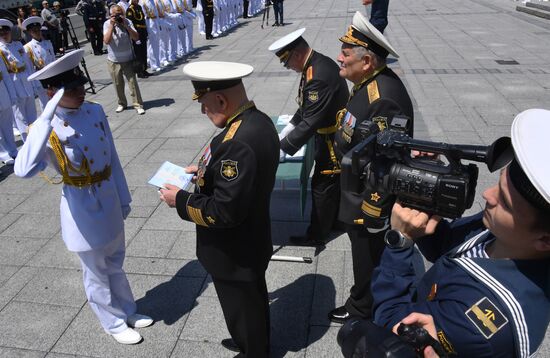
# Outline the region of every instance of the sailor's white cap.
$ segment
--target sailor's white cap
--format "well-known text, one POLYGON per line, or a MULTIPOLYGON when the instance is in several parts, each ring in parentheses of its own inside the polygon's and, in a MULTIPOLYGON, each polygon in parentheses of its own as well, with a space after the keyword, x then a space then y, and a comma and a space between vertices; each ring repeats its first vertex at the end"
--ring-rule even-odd
POLYGON ((253 71, 253 67, 246 64, 232 62, 212 61, 197 61, 184 66, 183 71, 192 81, 195 91, 193 96, 193 100, 197 99, 201 96, 209 92, 229 88, 234 86, 242 82, 242 78, 250 75, 253 71))
POLYGON ((550 111, 542 109, 529 109, 518 114, 513 121, 511 131, 512 144, 514 149, 515 158, 529 183, 525 183, 526 180, 517 179, 522 175, 514 172, 514 162, 510 168, 510 177, 516 189, 532 204, 542 210, 550 210, 550 161, 547 156, 550 152, 550 111))
POLYGON ((301 28, 288 34, 272 43, 269 47, 268 50, 273 52, 280 58, 281 62, 286 61, 290 52, 298 42, 297 40, 301 38, 302 34, 305 32, 306 28, 301 28))
POLYGON ((2 27, 6 26, 10 28, 10 30, 13 26, 13 24, 10 20, 6 19, 0 19, 0 27, 2 27))
POLYGON ((79 64, 84 54, 84 49, 77 49, 50 63, 40 70, 32 74, 28 78, 29 81, 34 80, 40 80, 44 85, 51 86, 58 88, 63 87, 69 89, 77 87, 87 82, 87 79, 79 68, 79 64))
POLYGON ((362 46, 385 58, 389 53, 398 59, 399 56, 397 52, 385 37, 375 26, 371 24, 367 18, 357 11, 354 16, 352 21, 352 25, 349 27, 347 33, 339 40, 345 43, 357 46, 362 46))
POLYGON ((44 21, 43 20, 41 17, 36 16, 33 16, 29 17, 23 21, 22 26, 24 30, 27 30, 27 27, 32 24, 38 24, 42 25, 44 21))

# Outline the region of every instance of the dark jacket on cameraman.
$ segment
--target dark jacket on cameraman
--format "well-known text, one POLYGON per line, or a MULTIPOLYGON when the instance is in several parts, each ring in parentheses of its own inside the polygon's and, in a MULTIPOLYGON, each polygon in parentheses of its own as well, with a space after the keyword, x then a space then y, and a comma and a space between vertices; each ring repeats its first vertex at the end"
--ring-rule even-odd
MULTIPOLYGON (((404 85, 397 75, 389 67, 384 67, 376 71, 372 75, 353 87, 351 96, 344 110, 338 114, 338 129, 335 135, 335 149, 337 157, 341 161, 344 155, 366 138, 361 131, 356 130, 361 123, 367 121, 375 121, 381 129, 387 128, 394 115, 400 114, 410 118, 411 122, 409 135, 412 136, 413 120, 413 108, 411 100, 404 85)), ((354 190, 342 190, 340 204, 339 219, 347 224, 353 224, 355 219, 363 217, 361 209, 365 190, 363 183, 354 190)), ((341 182, 345 182, 352 173, 342 168, 341 182)), ((387 200, 387 207, 391 208, 394 200, 387 200)), ((388 198, 381 198, 382 202, 388 198)))
POLYGON ((482 212, 474 216, 456 220, 452 222, 442 221, 433 235, 424 237, 416 241, 423 254, 434 264, 417 283, 413 262, 414 248, 392 249, 386 248, 379 267, 375 271, 372 290, 375 301, 375 323, 391 327, 413 311, 433 315, 439 340, 448 352, 455 352, 462 357, 528 357, 535 352, 543 340, 550 320, 550 260, 511 260, 471 257, 462 254, 479 244, 490 241, 495 237, 482 225, 482 212))

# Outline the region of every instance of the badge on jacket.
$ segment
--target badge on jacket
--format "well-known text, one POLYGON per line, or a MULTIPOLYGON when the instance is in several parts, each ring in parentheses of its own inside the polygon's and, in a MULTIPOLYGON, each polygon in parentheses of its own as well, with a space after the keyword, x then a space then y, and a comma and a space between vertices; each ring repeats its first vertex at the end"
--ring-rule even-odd
POLYGON ((222 164, 220 169, 220 173, 222 177, 228 181, 230 181, 235 180, 238 176, 239 175, 238 168, 238 163, 237 161, 229 160, 222 160, 221 162, 222 164))
POLYGON ((475 325, 485 338, 489 339, 504 326, 508 323, 508 319, 504 316, 497 306, 493 304, 489 298, 484 297, 468 309, 465 313, 472 323, 475 325))
POLYGON ((319 98, 318 91, 309 91, 308 96, 309 101, 312 102, 316 102, 319 98))

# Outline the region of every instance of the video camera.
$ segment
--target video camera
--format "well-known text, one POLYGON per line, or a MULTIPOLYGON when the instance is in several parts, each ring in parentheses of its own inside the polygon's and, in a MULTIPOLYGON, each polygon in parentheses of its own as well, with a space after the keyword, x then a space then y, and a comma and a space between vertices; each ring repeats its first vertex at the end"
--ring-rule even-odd
POLYGON ((364 200, 362 205, 363 219, 356 220, 356 224, 362 224, 368 227, 380 228, 391 212, 391 208, 396 198, 405 206, 452 219, 459 217, 473 204, 479 168, 474 164, 463 165, 460 159, 486 163, 491 172, 501 168, 514 157, 510 137, 501 137, 489 146, 459 145, 418 140, 408 136, 412 121, 408 117, 395 115, 387 128, 381 131, 379 124, 371 121, 362 122, 356 128, 365 139, 344 156, 342 162, 342 190, 361 194, 364 200), (411 149, 426 154, 415 157, 411 156, 411 149), (446 157, 448 164, 441 160, 440 156, 446 157))
POLYGON ((62 9, 61 11, 60 9, 60 14, 62 18, 64 17, 68 17, 70 15, 70 11, 67 9, 62 9))
POLYGON ((345 358, 412 358, 423 357, 423 351, 428 346, 432 347, 439 357, 443 358, 449 357, 439 341, 430 336, 428 332, 420 326, 401 324, 397 330, 398 335, 396 335, 389 329, 379 326, 368 320, 359 318, 352 318, 345 323, 339 331, 337 337, 337 341, 345 358))

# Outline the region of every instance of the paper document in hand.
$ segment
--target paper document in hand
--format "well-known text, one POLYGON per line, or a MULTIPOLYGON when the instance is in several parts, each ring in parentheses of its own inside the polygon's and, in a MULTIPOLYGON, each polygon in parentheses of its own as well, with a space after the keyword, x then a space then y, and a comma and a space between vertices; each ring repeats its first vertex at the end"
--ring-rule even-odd
POLYGON ((288 114, 284 114, 286 115, 281 115, 278 117, 276 125, 286 125, 289 123, 293 116, 288 114))
POLYGON ((184 168, 176 165, 170 162, 166 161, 162 165, 155 174, 148 182, 150 184, 155 186, 159 188, 164 188, 164 184, 166 183, 174 185, 182 189, 186 188, 189 184, 194 174, 190 173, 191 174, 186 173, 184 168))
POLYGON ((293 155, 286 154, 285 157, 285 161, 291 162, 294 161, 302 161, 305 154, 306 146, 307 145, 304 145, 293 155))

